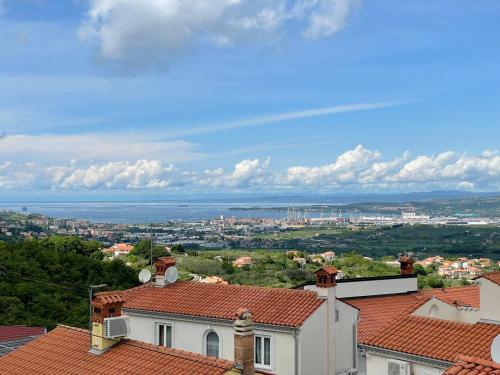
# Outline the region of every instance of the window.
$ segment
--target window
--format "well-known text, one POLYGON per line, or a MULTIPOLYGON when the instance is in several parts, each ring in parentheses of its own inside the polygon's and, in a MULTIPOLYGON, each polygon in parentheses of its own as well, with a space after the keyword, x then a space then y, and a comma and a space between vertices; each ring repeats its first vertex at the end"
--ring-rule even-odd
POLYGON ((271 338, 267 336, 261 336, 255 335, 255 364, 266 367, 271 367, 271 338))
POLYGON ((158 324, 157 327, 157 342, 159 346, 172 347, 172 326, 167 324, 158 324))
POLYGON ((206 336, 206 355, 208 356, 219 357, 219 338, 216 332, 212 331, 210 331, 206 336))

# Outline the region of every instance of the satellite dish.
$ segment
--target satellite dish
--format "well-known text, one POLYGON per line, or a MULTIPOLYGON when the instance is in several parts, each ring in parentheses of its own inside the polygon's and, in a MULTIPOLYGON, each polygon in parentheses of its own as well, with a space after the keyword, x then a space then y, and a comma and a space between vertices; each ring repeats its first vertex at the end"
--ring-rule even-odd
POLYGON ((144 284, 150 281, 151 279, 152 274, 151 273, 148 269, 145 269, 141 270, 138 277, 140 282, 144 284))
POLYGON ((500 335, 498 335, 493 341, 491 347, 491 356, 494 362, 500 363, 500 335))
POLYGON ((165 281, 168 283, 173 283, 177 280, 178 276, 178 269, 174 266, 168 267, 165 273, 165 281))

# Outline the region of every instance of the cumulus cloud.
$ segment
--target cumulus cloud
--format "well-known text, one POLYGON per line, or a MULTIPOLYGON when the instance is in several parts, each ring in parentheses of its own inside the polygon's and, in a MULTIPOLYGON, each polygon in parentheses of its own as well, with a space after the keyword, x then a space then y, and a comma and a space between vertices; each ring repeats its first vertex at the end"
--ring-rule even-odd
POLYGON ((10 161, 0 163, 0 189, 76 189, 93 190, 116 189, 156 189, 160 190, 179 189, 194 191, 246 189, 256 191, 304 190, 317 191, 417 191, 439 189, 500 190, 500 155, 495 150, 487 150, 478 155, 461 154, 451 151, 445 151, 435 155, 420 155, 412 157, 408 151, 390 160, 384 160, 381 153, 359 145, 338 155, 332 163, 319 166, 292 166, 283 171, 272 170, 270 159, 247 159, 236 163, 232 169, 215 168, 203 171, 189 170, 182 170, 173 164, 157 160, 140 159, 135 161, 88 162, 84 163, 73 161, 65 165, 44 166, 38 162, 15 163, 10 161))
POLYGON ((79 30, 80 38, 85 41, 93 41, 98 49, 100 56, 106 61, 128 69, 137 70, 156 68, 165 69, 170 62, 188 49, 207 43, 220 47, 231 45, 239 42, 259 39, 267 41, 278 35, 285 25, 293 23, 303 28, 303 35, 309 38, 317 38, 331 36, 344 27, 351 7, 356 0, 211 0, 91 0, 89 11, 79 30))
POLYGON ((257 159, 249 160, 251 159, 244 160, 236 164, 231 172, 227 173, 221 168, 219 168, 212 170, 206 170, 203 177, 199 178, 197 181, 201 186, 222 187, 228 187, 232 188, 241 187, 247 187, 265 185, 269 183, 268 168, 270 164, 270 156, 264 160, 257 159))

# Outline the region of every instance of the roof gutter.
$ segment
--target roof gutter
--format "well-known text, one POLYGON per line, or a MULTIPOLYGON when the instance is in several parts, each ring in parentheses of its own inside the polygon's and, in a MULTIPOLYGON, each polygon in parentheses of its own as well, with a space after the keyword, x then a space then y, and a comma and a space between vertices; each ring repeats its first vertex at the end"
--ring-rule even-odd
POLYGON ((299 375, 299 369, 300 361, 299 363, 300 343, 300 330, 296 330, 293 334, 294 340, 295 341, 294 344, 295 356, 294 360, 295 368, 295 375, 299 375))
POLYGON ((363 344, 359 344, 359 347, 366 350, 367 353, 371 353, 382 356, 420 364, 426 365, 442 369, 446 369, 453 365, 453 362, 422 356, 406 353, 379 347, 368 345, 363 344))

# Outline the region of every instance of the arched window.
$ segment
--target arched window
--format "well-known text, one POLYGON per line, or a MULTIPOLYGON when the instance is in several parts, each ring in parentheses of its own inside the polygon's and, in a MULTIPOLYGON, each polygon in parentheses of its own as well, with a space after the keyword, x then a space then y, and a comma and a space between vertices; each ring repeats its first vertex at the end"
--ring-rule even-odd
POLYGON ((216 332, 212 331, 210 331, 206 336, 206 355, 208 356, 219 357, 219 338, 216 332))

